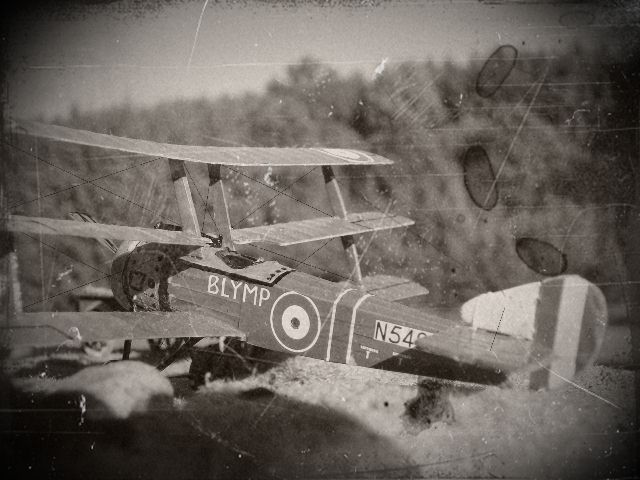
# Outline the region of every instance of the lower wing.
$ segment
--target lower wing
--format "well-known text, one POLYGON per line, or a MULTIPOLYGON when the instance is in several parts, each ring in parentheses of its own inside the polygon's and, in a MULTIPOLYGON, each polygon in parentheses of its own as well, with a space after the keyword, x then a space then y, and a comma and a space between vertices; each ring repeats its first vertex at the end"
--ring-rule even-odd
POLYGON ((236 328, 235 321, 220 314, 216 314, 217 318, 213 316, 190 312, 36 312, 17 314, 11 323, 0 326, 0 344, 13 347, 21 345, 40 346, 57 346, 71 342, 89 342, 96 341, 146 339, 184 337, 236 337, 244 339, 246 334, 236 328))

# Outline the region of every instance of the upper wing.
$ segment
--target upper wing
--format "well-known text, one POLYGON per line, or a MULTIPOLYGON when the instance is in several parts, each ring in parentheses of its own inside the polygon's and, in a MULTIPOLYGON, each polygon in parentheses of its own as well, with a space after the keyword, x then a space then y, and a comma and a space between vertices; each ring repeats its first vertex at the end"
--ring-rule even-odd
POLYGON ((277 148, 191 146, 162 143, 103 134, 53 125, 19 120, 14 122, 15 132, 63 142, 96 147, 158 157, 209 164, 240 166, 262 166, 337 165, 381 165, 394 163, 392 161, 376 154, 350 149, 312 148, 277 148))
POLYGON ((192 312, 36 312, 34 313, 18 313, 13 323, 0 325, 0 344, 11 346, 27 345, 36 346, 57 346, 74 341, 81 342, 114 340, 168 338, 181 337, 218 337, 223 336, 245 338, 245 334, 234 326, 237 322, 218 312, 203 314, 192 312))
POLYGON ((123 240, 134 240, 166 244, 202 246, 212 243, 208 238, 192 235, 179 231, 171 231, 167 230, 94 223, 81 223, 76 221, 38 217, 30 217, 14 215, 7 218, 5 228, 9 231, 35 234, 76 236, 88 238, 99 238, 123 240))

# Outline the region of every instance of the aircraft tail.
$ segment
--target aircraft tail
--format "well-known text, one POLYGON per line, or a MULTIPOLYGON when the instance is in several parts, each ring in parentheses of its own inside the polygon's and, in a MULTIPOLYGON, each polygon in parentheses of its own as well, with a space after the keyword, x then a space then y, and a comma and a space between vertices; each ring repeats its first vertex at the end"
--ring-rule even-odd
MULTIPOLYGON (((90 223, 98 223, 93 217, 86 213, 78 212, 71 212, 67 214, 71 219, 76 221, 90 223)), ((109 239, 95 238, 95 240, 103 246, 114 254, 118 251, 118 247, 113 241, 109 239)))
POLYGON ((564 275, 512 288, 480 295, 463 304, 461 311, 463 319, 474 327, 532 341, 529 357, 532 372, 528 382, 531 389, 553 388, 562 384, 593 363, 598 355, 604 336, 607 323, 607 304, 604 296, 598 287, 576 275, 564 275))

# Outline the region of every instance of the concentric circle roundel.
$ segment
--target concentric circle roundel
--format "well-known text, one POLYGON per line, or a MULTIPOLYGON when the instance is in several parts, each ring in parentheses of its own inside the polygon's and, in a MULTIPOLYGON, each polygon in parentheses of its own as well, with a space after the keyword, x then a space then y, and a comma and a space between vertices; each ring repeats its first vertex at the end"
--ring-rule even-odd
POLYGON ((279 344, 289 351, 298 353, 305 352, 315 345, 320 333, 320 317, 318 309, 311 299, 301 294, 291 291, 283 294, 275 300, 271 310, 270 321, 272 331, 279 344))

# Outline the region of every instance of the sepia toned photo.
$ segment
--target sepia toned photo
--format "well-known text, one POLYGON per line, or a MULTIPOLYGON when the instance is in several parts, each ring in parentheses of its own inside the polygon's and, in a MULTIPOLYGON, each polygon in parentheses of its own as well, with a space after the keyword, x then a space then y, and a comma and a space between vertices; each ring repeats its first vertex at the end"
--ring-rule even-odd
POLYGON ((363 1, 67 0, 2 6, 2 165, 0 169, 0 360, 3 478, 181 479, 304 478, 638 478, 640 291, 640 3, 504 0, 363 1))

